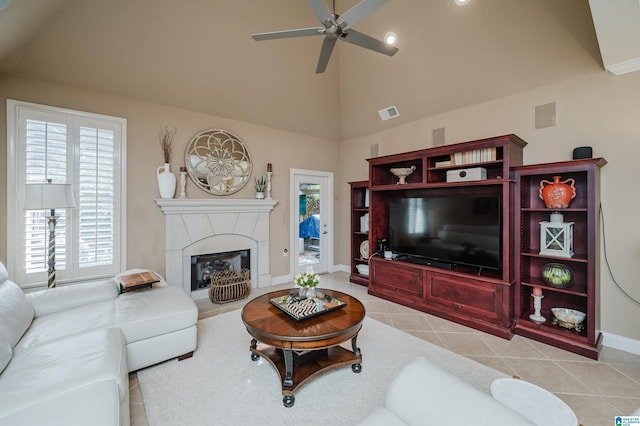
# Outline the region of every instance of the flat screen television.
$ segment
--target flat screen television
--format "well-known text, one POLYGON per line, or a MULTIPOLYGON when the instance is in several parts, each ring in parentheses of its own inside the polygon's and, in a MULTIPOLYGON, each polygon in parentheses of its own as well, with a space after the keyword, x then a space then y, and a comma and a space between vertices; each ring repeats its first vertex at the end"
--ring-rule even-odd
POLYGON ((424 264, 432 264, 448 268, 458 265, 465 265, 496 270, 500 270, 502 257, 501 212, 501 198, 496 195, 475 195, 466 193, 447 196, 394 198, 389 201, 389 247, 402 258, 424 264))

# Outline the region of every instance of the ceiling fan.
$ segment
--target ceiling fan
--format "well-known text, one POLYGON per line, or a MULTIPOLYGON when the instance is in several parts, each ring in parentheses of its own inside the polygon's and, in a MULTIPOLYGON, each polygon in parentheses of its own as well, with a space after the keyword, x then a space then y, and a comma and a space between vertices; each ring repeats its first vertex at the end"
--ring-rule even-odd
POLYGON ((307 0, 323 26, 317 27, 298 29, 252 34, 252 38, 257 41, 308 36, 325 35, 315 73, 324 73, 337 40, 341 40, 368 49, 390 56, 394 55, 399 49, 388 44, 352 29, 355 24, 389 0, 362 0, 342 15, 335 14, 335 0, 332 0, 332 12, 328 9, 323 0, 307 0))

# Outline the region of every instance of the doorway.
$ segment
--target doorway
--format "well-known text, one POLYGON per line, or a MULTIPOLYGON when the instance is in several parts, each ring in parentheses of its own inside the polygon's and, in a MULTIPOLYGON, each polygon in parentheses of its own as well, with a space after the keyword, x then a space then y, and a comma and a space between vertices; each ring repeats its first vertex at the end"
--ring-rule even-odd
POLYGON ((291 262, 291 271, 293 276, 310 269, 319 274, 329 272, 329 268, 333 263, 333 173, 309 170, 290 169, 291 195, 290 229, 291 240, 290 244, 292 257, 291 262))

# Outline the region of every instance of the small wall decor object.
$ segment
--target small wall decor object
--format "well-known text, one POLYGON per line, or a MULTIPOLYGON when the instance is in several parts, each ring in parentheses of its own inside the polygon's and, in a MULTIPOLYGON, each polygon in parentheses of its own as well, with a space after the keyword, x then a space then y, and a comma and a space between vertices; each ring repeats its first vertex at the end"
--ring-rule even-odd
POLYGON ((562 176, 553 176, 553 182, 546 180, 540 180, 539 195, 544 202, 547 208, 567 208, 572 200, 576 196, 575 183, 575 179, 569 178, 561 182, 562 176))
POLYGON ((187 175, 186 167, 182 166, 181 168, 180 166, 180 189, 181 187, 180 194, 180 198, 184 199, 185 197, 186 199, 186 173, 187 175))
POLYGON ((198 188, 215 195, 230 195, 242 189, 250 179, 252 168, 250 153, 245 144, 235 135, 225 130, 217 129, 208 129, 197 134, 186 147, 185 154, 185 165, 190 178, 198 188))
POLYGON ((266 183, 265 182, 265 178, 266 177, 262 176, 258 179, 259 178, 254 178, 256 187, 256 198, 259 199, 264 199, 265 197, 264 192, 266 183))
POLYGON ((551 214, 551 221, 546 221, 540 222, 540 228, 541 232, 540 241, 541 248, 539 254, 564 257, 569 258, 574 255, 573 248, 573 232, 574 222, 562 222, 562 214, 558 220, 558 213, 551 214))
POLYGON ((399 180, 396 184, 406 184, 406 178, 414 172, 416 168, 415 164, 410 167, 406 168, 391 168, 390 171, 393 175, 399 178, 399 180))
POLYGON ((267 175, 266 184, 266 199, 270 200, 271 199, 272 199, 271 195, 272 183, 271 185, 272 169, 272 164, 268 162, 267 166, 267 170, 266 175, 267 175))

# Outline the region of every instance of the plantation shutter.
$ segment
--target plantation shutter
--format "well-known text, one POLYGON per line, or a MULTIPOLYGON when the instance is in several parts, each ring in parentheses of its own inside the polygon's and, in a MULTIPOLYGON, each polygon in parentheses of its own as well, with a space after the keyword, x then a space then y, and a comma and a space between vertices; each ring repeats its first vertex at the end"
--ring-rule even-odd
MULTIPOLYGON (((46 183, 48 178, 53 183, 67 183, 67 123, 54 121, 29 119, 25 123, 26 146, 25 171, 25 179, 27 184, 46 183)), ((25 214, 25 220, 23 229, 24 237, 24 267, 27 274, 47 270, 47 257, 49 240, 48 221, 46 217, 51 212, 40 210, 27 210, 25 214)), ((56 270, 65 271, 67 252, 66 237, 67 231, 66 210, 61 209, 54 211, 58 218, 56 228, 56 270)))
POLYGON ((79 234, 80 240, 78 266, 83 267, 111 264, 114 260, 114 136, 112 131, 102 130, 97 128, 81 127, 80 132, 79 209, 79 234))
POLYGON ((48 182, 72 185, 77 209, 56 209, 57 224, 55 230, 55 268, 58 283, 69 282, 115 275, 122 270, 124 255, 121 243, 124 239, 124 225, 123 202, 125 195, 123 182, 124 166, 123 153, 126 135, 126 119, 9 100, 7 110, 9 142, 9 175, 15 177, 8 187, 8 233, 11 244, 7 258, 17 282, 24 287, 39 287, 46 283, 49 235, 48 222, 49 211, 39 210, 23 211, 25 185, 48 182))

